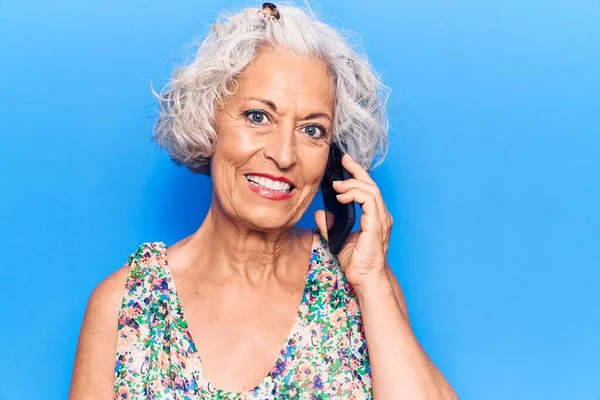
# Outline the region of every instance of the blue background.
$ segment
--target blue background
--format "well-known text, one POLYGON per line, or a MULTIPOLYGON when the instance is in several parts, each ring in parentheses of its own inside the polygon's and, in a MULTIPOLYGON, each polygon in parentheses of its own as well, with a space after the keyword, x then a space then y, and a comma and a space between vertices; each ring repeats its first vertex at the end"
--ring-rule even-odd
MULTIPOLYGON (((385 164, 373 173, 396 220, 389 259, 404 289, 415 333, 429 355, 455 388, 461 399, 600 399, 600 41, 600 2, 596 0, 412 1, 327 1, 317 7, 334 25, 357 31, 372 61, 393 91, 390 102, 391 150, 385 164)), ((174 166, 149 140, 156 105, 150 91, 151 80, 158 89, 186 53, 185 43, 206 31, 220 9, 260 3, 236 1, 146 0, 58 1, 0 0, 0 226, 2 295, 0 385, 0 399, 64 399, 67 395, 78 332, 88 295, 101 280, 121 265, 142 241, 162 240, 170 244, 195 231, 208 209, 209 179, 174 166)), ((312 215, 307 215, 302 225, 312 226, 312 215)))

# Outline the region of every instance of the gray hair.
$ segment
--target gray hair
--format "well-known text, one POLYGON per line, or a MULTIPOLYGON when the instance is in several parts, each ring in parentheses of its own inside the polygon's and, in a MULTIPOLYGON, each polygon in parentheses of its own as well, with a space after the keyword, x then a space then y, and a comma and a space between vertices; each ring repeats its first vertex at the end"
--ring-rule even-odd
POLYGON ((326 64, 333 81, 334 97, 334 120, 332 126, 333 141, 366 169, 370 171, 382 162, 388 148, 386 103, 390 92, 375 73, 365 55, 361 56, 333 27, 316 19, 312 12, 307 13, 298 7, 290 6, 279 6, 280 20, 268 20, 255 8, 247 8, 235 14, 225 14, 221 15, 199 47, 192 62, 176 68, 170 81, 159 94, 152 90, 159 102, 160 110, 154 129, 153 139, 168 152, 175 163, 186 166, 193 172, 209 174, 211 158, 217 138, 215 127, 215 110, 229 96, 234 94, 238 85, 236 79, 252 61, 262 47, 266 45, 278 45, 297 53, 316 57, 326 64))

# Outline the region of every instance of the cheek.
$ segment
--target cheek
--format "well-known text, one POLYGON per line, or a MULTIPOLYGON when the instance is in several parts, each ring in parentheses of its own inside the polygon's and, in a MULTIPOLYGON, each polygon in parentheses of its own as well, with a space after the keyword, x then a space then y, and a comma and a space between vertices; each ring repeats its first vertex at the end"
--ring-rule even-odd
POLYGON ((238 123, 237 125, 232 124, 224 127, 217 132, 217 142, 215 146, 215 151, 213 155, 213 163, 219 164, 222 163, 238 166, 242 165, 250 159, 255 154, 260 150, 262 144, 260 138, 253 129, 242 124, 238 123))
POLYGON ((213 187, 223 202, 226 199, 230 199, 234 192, 240 172, 260 150, 262 143, 259 136, 252 128, 247 126, 242 121, 228 120, 227 117, 221 119, 217 133, 217 140, 211 162, 211 177, 213 181, 213 187))
POLYGON ((306 161, 301 164, 303 164, 302 173, 304 185, 308 188, 310 188, 313 192, 317 190, 320 182, 324 174, 327 163, 328 153, 329 155, 328 149, 320 149, 317 153, 313 152, 305 157, 306 161))

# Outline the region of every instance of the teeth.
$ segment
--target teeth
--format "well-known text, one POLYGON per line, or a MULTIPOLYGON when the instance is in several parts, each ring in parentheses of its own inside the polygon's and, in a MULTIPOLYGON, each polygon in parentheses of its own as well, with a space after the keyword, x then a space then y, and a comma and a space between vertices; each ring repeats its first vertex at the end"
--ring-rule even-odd
POLYGON ((274 181, 270 179, 260 176, 262 177, 251 175, 246 175, 246 178, 250 181, 261 186, 268 188, 272 190, 288 193, 291 189, 291 185, 287 183, 279 181, 274 181))

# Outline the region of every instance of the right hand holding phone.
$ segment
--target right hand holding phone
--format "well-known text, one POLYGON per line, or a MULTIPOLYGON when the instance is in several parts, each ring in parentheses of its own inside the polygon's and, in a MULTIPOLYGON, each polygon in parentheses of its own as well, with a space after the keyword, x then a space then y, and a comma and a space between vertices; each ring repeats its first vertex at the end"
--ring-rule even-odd
MULTIPOLYGON (((349 235, 337 257, 348 281, 355 288, 386 275, 385 267, 393 220, 383 200, 378 186, 363 167, 346 154, 342 159, 343 165, 353 178, 334 183, 334 188, 339 194, 336 199, 344 205, 353 201, 360 205, 362 210, 359 229, 349 235)), ((319 209, 315 214, 315 222, 325 237, 328 229, 333 223, 333 215, 319 209)))

